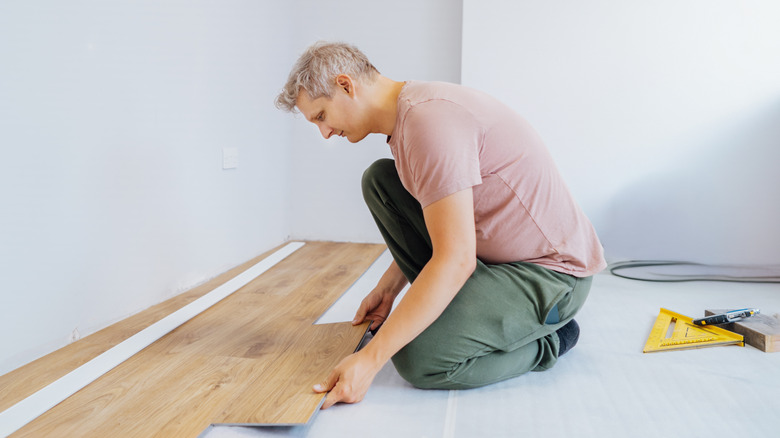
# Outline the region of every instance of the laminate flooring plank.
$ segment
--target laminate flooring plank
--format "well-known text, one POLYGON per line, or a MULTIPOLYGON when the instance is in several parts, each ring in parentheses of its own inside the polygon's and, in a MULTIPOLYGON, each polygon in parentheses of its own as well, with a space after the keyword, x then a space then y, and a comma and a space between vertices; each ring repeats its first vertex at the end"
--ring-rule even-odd
POLYGON ((3 411, 44 387, 55 381, 168 315, 181 308, 238 275, 279 249, 284 245, 280 246, 264 253, 196 287, 105 328, 78 341, 70 344, 0 377, 0 411, 3 411))
POLYGON ((338 361, 354 351, 368 328, 367 323, 360 326, 358 330, 349 323, 337 323, 310 327, 300 332, 287 352, 271 367, 266 368, 258 379, 258 385, 248 386, 236 396, 224 411, 224 415, 214 419, 214 423, 229 424, 301 424, 307 422, 319 406, 324 395, 312 392, 312 385, 324 380, 338 361), (266 400, 261 405, 256 400, 266 400))
MULTIPOLYGON (((176 361, 166 361, 162 358, 156 360, 135 355, 126 362, 127 366, 118 367, 44 414, 18 431, 14 436, 48 437, 153 436, 154 431, 164 428, 170 418, 175 418, 182 410, 180 403, 187 400, 192 400, 208 389, 209 380, 202 382, 198 379, 199 373, 190 373, 188 378, 176 371, 176 361), (154 400, 166 393, 172 393, 170 388, 175 388, 176 397, 166 397, 165 409, 159 409, 154 400), (195 392, 187 384, 200 386, 195 392), (186 392, 179 389, 191 389, 186 392)), ((205 367, 195 359, 189 359, 189 365, 201 370, 205 367)), ((237 374, 235 369, 219 369, 223 372, 237 374)), ((197 428, 198 424, 193 422, 187 426, 197 428)), ((188 436, 185 428, 180 436, 188 436)))
POLYGON ((196 437, 211 423, 252 424, 304 424, 320 404, 323 395, 312 393, 311 386, 324 378, 336 363, 356 348, 368 326, 353 327, 350 323, 311 325, 361 274, 385 248, 381 245, 349 244, 314 242, 306 245, 236 292, 179 327, 24 427, 11 436, 147 437, 158 436, 196 437))

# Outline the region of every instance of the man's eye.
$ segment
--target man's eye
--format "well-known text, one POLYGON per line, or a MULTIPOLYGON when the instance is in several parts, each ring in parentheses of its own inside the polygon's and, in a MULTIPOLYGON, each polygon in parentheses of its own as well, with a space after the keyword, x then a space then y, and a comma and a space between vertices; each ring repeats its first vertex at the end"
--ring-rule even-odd
POLYGON ((317 120, 320 121, 324 121, 324 116, 321 112, 317 117, 317 120))

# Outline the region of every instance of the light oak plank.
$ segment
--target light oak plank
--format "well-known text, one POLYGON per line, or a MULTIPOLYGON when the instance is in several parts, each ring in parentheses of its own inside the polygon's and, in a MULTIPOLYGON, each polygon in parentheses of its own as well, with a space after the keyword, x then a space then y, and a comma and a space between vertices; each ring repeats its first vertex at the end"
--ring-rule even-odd
POLYGON ((0 377, 0 412, 4 410, 60 378, 137 333, 223 284, 249 268, 285 245, 280 245, 208 281, 203 284, 127 318, 78 341, 68 345, 0 377))
POLYGON ((384 249, 383 245, 364 245, 317 242, 308 244, 232 295, 178 328, 17 432, 14 436, 196 436, 211 423, 219 422, 239 424, 298 423, 306 422, 324 397, 311 391, 311 385, 321 380, 340 359, 355 349, 366 327, 353 327, 349 324, 311 325, 357 278, 384 249))
POLYGON ((312 392, 313 385, 324 380, 337 362, 334 358, 341 359, 354 351, 368 327, 365 323, 357 330, 348 322, 308 327, 303 330, 286 353, 279 356, 279 360, 261 372, 254 385, 247 385, 228 405, 221 416, 215 418, 214 423, 233 424, 295 424, 306 423, 319 406, 324 395, 312 392), (257 404, 257 400, 265 400, 263 404, 257 404))
POLYGON ((126 340, 60 379, 49 385, 5 411, 0 412, 0 434, 7 436, 40 416, 122 363, 194 317, 230 295, 256 278, 305 244, 301 242, 292 242, 251 268, 183 308, 178 310, 126 340))

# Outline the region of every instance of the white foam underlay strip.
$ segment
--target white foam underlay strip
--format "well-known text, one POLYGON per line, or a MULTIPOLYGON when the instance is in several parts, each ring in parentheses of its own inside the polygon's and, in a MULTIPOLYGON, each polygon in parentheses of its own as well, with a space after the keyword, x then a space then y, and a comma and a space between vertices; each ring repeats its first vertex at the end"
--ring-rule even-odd
POLYGON ((444 425, 443 438, 451 438, 455 437, 457 418, 457 404, 458 390, 449 390, 444 425))
POLYGON ((7 436, 19 429, 137 353, 186 322, 239 289, 303 246, 303 242, 291 242, 237 276, 187 305, 158 321, 40 390, 0 413, 0 436, 7 436))
MULTIPOLYGON (((322 314, 315 324, 328 324, 332 323, 352 321, 357 310, 364 297, 373 290, 393 260, 392 256, 388 250, 385 250, 361 276, 331 307, 322 314)), ((395 301, 392 308, 393 310, 401 300, 408 289, 408 284, 398 296, 395 301)))

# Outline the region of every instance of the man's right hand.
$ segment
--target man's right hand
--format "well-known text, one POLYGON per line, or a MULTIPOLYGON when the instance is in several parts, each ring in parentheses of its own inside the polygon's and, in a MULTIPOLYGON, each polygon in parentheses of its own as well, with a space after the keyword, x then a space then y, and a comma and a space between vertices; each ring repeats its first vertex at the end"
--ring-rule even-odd
POLYGON ((370 330, 376 330, 387 318, 392 308, 393 303, 397 295, 388 292, 377 287, 363 299, 352 322, 353 325, 358 325, 367 320, 373 321, 370 330))
POLYGON ((391 311, 395 300, 408 282, 394 261, 393 261, 384 274, 375 288, 364 298, 359 307, 353 320, 353 325, 358 325, 367 320, 373 321, 370 330, 375 330, 384 323, 391 311))

